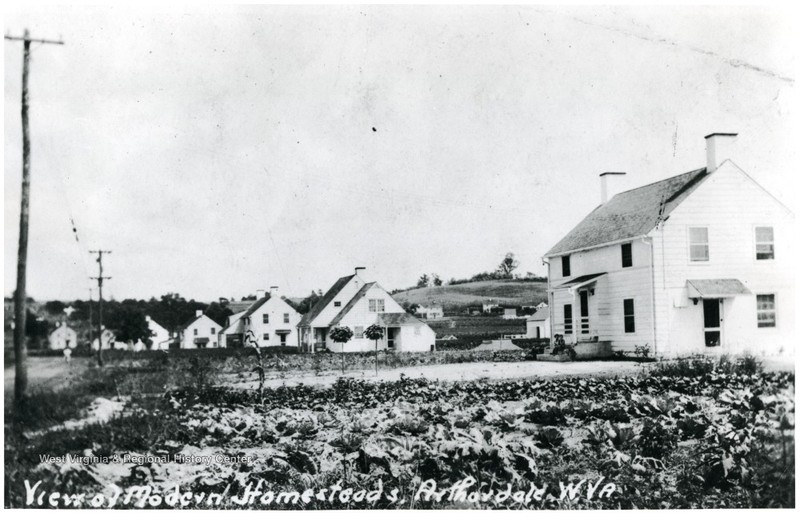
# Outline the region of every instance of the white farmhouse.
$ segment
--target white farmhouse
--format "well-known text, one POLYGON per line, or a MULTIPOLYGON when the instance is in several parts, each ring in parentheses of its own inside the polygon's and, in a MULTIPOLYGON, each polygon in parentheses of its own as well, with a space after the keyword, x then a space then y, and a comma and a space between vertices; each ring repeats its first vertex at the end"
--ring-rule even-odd
POLYGON ((549 307, 545 306, 540 308, 531 316, 526 319, 526 337, 539 339, 544 338, 550 338, 550 318, 549 307))
POLYGON ((100 345, 100 341, 102 341, 102 349, 104 350, 114 348, 116 348, 116 343, 117 343, 115 334, 110 330, 104 327, 103 327, 99 338, 94 338, 92 342, 92 348, 95 352, 99 349, 100 345))
POLYGON ((204 348, 218 347, 218 334, 222 327, 216 322, 204 314, 202 310, 197 310, 195 317, 177 329, 179 344, 179 348, 183 349, 204 348))
POLYGON ((147 325, 150 332, 151 348, 155 350, 160 349, 167 349, 170 341, 170 332, 155 321, 148 315, 146 318, 147 325))
POLYGON ((741 353, 772 354, 793 349, 795 284, 793 235, 794 215, 730 159, 736 134, 714 134, 705 137, 708 166, 618 194, 598 206, 544 256, 549 266, 549 297, 553 335, 562 334, 567 342, 610 342, 612 350, 631 351, 644 345, 657 355, 741 353))
POLYGON ((66 323, 59 322, 56 326, 48 335, 48 345, 51 350, 62 350, 68 347, 71 348, 75 348, 77 344, 77 334, 73 329, 68 327, 66 323))
MULTIPOLYGON (((248 337, 254 338, 258 345, 264 347, 268 346, 299 347, 299 339, 297 326, 301 319, 301 315, 291 306, 278 295, 278 287, 271 287, 269 294, 263 294, 245 311, 240 314, 233 314, 226 330, 233 334, 240 331, 244 333, 243 343, 249 343, 248 337)), ((227 335, 223 331, 223 336, 227 335)))
POLYGON ((426 306, 421 304, 417 306, 415 314, 419 318, 431 320, 440 319, 444 316, 443 308, 442 305, 437 304, 433 304, 426 306))
POLYGON ((366 352, 375 350, 375 342, 364 337, 364 329, 376 323, 384 328, 384 337, 378 343, 377 350, 416 351, 435 351, 435 333, 429 326, 414 316, 407 313, 377 282, 367 282, 363 277, 364 268, 357 267, 354 274, 340 278, 312 308, 302 319, 299 325, 302 348, 316 350, 325 348, 335 352, 366 352), (354 336, 350 341, 344 344, 337 343, 329 338, 330 329, 337 326, 347 326, 353 330, 354 336))

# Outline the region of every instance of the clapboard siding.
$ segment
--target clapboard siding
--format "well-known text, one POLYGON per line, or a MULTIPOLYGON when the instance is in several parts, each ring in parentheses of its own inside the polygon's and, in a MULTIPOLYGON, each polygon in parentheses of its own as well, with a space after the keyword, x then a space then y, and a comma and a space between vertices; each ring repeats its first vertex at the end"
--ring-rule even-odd
POLYGON ((726 162, 673 211, 662 227, 651 233, 656 249, 654 255, 654 274, 658 292, 656 303, 657 334, 656 345, 663 354, 733 352, 773 353, 792 349, 787 343, 794 332, 794 297, 794 278, 793 215, 731 162, 726 162), (705 348, 702 331, 703 322, 702 301, 695 305, 687 297, 686 281, 694 279, 740 279, 754 294, 723 300, 723 348, 705 348), (755 294, 775 292, 778 305, 778 326, 774 328, 757 328, 755 294), (691 225, 708 227, 710 261, 700 263, 690 262, 688 229, 691 225), (775 260, 759 261, 755 258, 755 226, 773 226, 775 241, 775 260))

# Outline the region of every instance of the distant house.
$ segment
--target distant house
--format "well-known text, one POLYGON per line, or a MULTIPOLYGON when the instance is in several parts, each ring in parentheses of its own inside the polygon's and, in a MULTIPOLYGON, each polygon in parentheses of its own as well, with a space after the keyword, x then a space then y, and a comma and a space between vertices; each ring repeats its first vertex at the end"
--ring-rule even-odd
POLYGON ((607 197, 553 247, 545 256, 549 268, 548 289, 553 334, 562 334, 568 342, 607 341, 613 350, 633 351, 639 346, 646 346, 656 355, 740 353, 772 354, 792 350, 796 339, 794 326, 796 265, 793 243, 796 228, 794 214, 731 160, 737 134, 715 134, 706 137, 706 167, 607 197))
POLYGON ((539 310, 543 308, 547 308, 548 307, 548 303, 543 301, 541 302, 535 306, 536 310, 539 310))
POLYGON ((550 318, 549 307, 545 306, 536 311, 534 314, 526 319, 526 337, 531 338, 550 338, 550 318))
POLYGON ((415 315, 420 318, 429 320, 440 319, 444 316, 443 307, 437 304, 433 304, 429 306, 421 305, 421 304, 417 307, 415 315))
POLYGON ((151 336, 151 349, 167 349, 171 338, 169 331, 153 320, 150 316, 146 316, 146 320, 151 336))
MULTIPOLYGON (((102 349, 104 350, 113 348, 116 341, 116 337, 114 333, 110 330, 104 327, 99 338, 102 342, 102 349)), ((96 337, 92 342, 92 348, 95 352, 100 348, 100 343, 96 337)))
POLYGON ((71 348, 75 348, 77 344, 77 333, 65 323, 59 322, 53 330, 48 333, 48 347, 52 350, 62 350, 68 347, 71 348))
POLYGON ((201 348, 210 348, 218 346, 218 334, 222 327, 216 322, 204 314, 202 310, 196 310, 196 316, 177 329, 178 339, 178 347, 182 349, 201 348))
POLYGON ((245 311, 229 318, 229 324, 222 333, 221 337, 231 337, 231 340, 239 334, 244 334, 243 343, 249 343, 246 339, 247 334, 251 334, 258 345, 263 347, 268 346, 299 347, 299 339, 297 326, 301 319, 301 315, 290 305, 278 295, 278 287, 271 287, 269 295, 264 294, 259 298, 245 311))
POLYGON ((492 300, 488 300, 488 301, 483 303, 482 306, 482 312, 485 313, 493 313, 495 310, 500 308, 500 306, 496 301, 492 300))
POLYGON ((363 276, 364 268, 357 267, 354 274, 342 277, 336 282, 302 319, 299 324, 301 347, 312 350, 325 349, 337 352, 357 352, 374 351, 376 347, 375 343, 364 336, 365 327, 375 324, 384 327, 384 337, 377 344, 377 350, 416 351, 435 351, 435 334, 429 326, 414 316, 405 312, 403 308, 376 282, 367 282, 363 276), (354 333, 354 337, 345 344, 337 343, 330 338, 330 330, 337 326, 348 326, 354 333))
POLYGON ((449 341, 457 341, 458 339, 455 335, 451 334, 449 335, 447 335, 436 340, 449 341))

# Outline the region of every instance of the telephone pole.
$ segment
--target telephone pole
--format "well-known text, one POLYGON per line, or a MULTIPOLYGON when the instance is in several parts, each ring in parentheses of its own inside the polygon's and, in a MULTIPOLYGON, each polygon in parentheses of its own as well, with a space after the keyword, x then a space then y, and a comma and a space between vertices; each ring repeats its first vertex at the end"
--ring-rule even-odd
POLYGON ((90 279, 97 280, 99 292, 99 296, 98 315, 99 319, 98 342, 98 351, 97 355, 98 359, 98 366, 103 366, 102 351, 103 321, 102 317, 103 311, 103 297, 102 293, 103 289, 103 281, 111 279, 111 276, 103 276, 103 265, 102 260, 103 254, 110 254, 111 250, 94 250, 89 252, 98 254, 97 260, 99 267, 99 271, 98 276, 90 279))
POLYGON ((93 330, 92 307, 92 290, 91 286, 88 290, 89 290, 89 301, 88 305, 89 309, 88 316, 89 314, 89 330, 88 332, 89 344, 90 348, 93 340, 92 335, 93 330))
POLYGON ((23 161, 22 177, 17 275, 14 312, 15 317, 14 338, 15 373, 14 405, 17 412, 21 411, 27 386, 27 350, 25 338, 26 316, 26 286, 30 188, 30 138, 28 109, 29 111, 29 95, 28 84, 31 42, 63 45, 62 41, 31 38, 29 32, 26 28, 22 37, 4 36, 6 40, 23 42, 23 57, 21 111, 23 144, 22 157, 23 161))

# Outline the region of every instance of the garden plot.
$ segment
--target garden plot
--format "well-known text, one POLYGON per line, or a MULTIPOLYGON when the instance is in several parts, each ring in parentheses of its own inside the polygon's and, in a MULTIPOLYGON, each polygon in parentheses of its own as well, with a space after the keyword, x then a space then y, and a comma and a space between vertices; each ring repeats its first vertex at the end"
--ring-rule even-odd
MULTIPOLYGON (((440 382, 422 378, 377 382, 342 378, 329 387, 296 386, 249 390, 214 387, 175 389, 153 403, 131 402, 123 413, 102 425, 85 425, 65 435, 53 432, 7 448, 6 476, 21 484, 7 494, 7 505, 25 505, 24 480, 61 493, 109 494, 109 490, 148 487, 142 505, 156 507, 175 489, 191 494, 191 507, 294 508, 298 509, 492 507, 598 508, 785 507, 794 506, 794 374, 746 372, 738 368, 713 366, 638 376, 529 380, 440 382), (40 454, 114 458, 125 454, 128 461, 71 463, 41 462, 40 454)), ((140 495, 129 498, 133 507, 140 495)))

